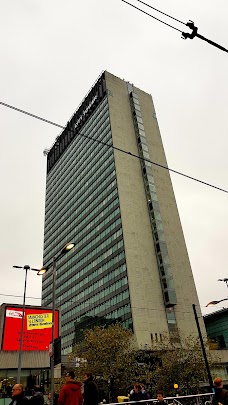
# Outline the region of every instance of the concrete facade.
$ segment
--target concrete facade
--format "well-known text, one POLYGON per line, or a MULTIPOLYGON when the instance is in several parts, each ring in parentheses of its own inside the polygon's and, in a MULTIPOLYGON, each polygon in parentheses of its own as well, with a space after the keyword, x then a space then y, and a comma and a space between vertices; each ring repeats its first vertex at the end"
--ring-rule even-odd
MULTIPOLYGON (((157 334, 158 339, 168 333, 164 304, 153 239, 148 212, 147 204, 140 163, 139 159, 134 158, 115 150, 116 169, 125 247, 133 322, 134 328, 139 346, 150 345, 151 341, 151 334, 157 334)), ((190 335, 198 336, 192 306, 193 302, 199 309, 199 303, 182 229, 171 181, 169 171, 153 165, 152 169, 155 182, 167 246, 171 264, 177 300, 175 307, 175 314, 180 337, 184 339, 190 335)), ((128 86, 126 82, 106 72, 106 76, 109 102, 111 126, 114 146, 138 155, 138 150, 129 99, 128 86)), ((151 95, 146 93, 139 89, 134 87, 134 91, 138 96, 151 160, 167 167, 165 155, 154 107, 151 95)), ((205 328, 201 321, 202 334, 205 334, 205 328)))

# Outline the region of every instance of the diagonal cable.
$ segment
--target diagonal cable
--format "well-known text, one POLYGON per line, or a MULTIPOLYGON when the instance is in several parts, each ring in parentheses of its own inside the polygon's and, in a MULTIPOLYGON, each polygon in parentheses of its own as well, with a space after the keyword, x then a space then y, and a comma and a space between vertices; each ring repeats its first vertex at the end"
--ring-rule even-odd
POLYGON ((167 26, 169 26, 169 27, 182 33, 182 31, 165 22, 161 20, 156 17, 155 17, 143 10, 130 3, 125 0, 120 0, 123 2, 143 13, 160 22, 167 26))
MULTIPOLYGON (((143 158, 133 153, 114 146, 102 141, 89 136, 79 132, 77 135, 86 138, 109 148, 111 148, 125 154, 138 159, 142 161, 146 161, 156 166, 167 170, 171 172, 179 175, 207 186, 216 189, 225 193, 228 193, 228 190, 219 187, 212 184, 191 176, 179 171, 175 170, 146 158, 143 158)), ((59 124, 49 120, 21 109, 0 101, 0 105, 2 105, 6 107, 19 112, 26 115, 44 122, 62 129, 66 129, 64 128, 66 127, 59 124)), ((75 134, 75 131, 70 130, 71 132, 75 134)))

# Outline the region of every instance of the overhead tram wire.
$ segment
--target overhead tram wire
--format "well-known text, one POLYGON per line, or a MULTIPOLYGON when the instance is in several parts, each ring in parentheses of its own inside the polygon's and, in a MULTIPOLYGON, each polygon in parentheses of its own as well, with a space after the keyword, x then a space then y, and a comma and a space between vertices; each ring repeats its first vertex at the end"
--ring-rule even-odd
POLYGON ((175 18, 169 15, 154 7, 146 3, 141 0, 135 0, 142 4, 162 14, 180 23, 184 25, 186 25, 186 24, 178 19, 175 18))
MULTIPOLYGON (((173 29, 180 32, 181 34, 182 32, 182 31, 167 23, 161 20, 154 16, 153 16, 145 11, 126 1, 127 0, 120 0, 123 2, 143 13, 160 22, 167 26, 168 26, 173 29)), ((145 2, 144 4, 146 4, 145 2)))
MULTIPOLYGON (((18 295, 6 294, 0 293, 0 296, 9 297, 19 298, 23 298, 23 296, 18 295)), ((36 297, 26 296, 26 299, 33 299, 40 300, 43 298, 36 297)))
MULTIPOLYGON (((119 148, 107 143, 84 134, 80 132, 79 131, 76 135, 80 136, 93 141, 107 147, 125 154, 138 159, 141 161, 148 162, 155 166, 168 170, 168 171, 179 175, 207 186, 218 190, 228 194, 228 190, 219 187, 212 184, 196 178, 179 171, 175 170, 146 158, 143 158, 131 152, 123 150, 124 149, 119 148)), ((64 128, 66 127, 59 124, 39 116, 18 108, 8 104, 0 101, 0 105, 2 105, 6 107, 39 120, 44 122, 62 129, 66 129, 64 128)), ((75 130, 68 130, 74 134, 75 134, 75 130)))
MULTIPOLYGON (((10 297, 17 298, 22 298, 24 297, 20 295, 6 294, 0 293, 0 296, 10 297)), ((55 301, 59 301, 58 305, 62 305, 62 304, 67 302, 68 303, 77 303, 77 301, 76 300, 72 300, 66 301, 65 299, 61 302, 60 298, 55 301)), ((42 300, 42 297, 36 297, 26 296, 26 299, 31 299, 42 300)), ((163 313, 163 310, 152 308, 154 309, 149 309, 151 310, 162 311, 163 313)), ((208 307, 204 305, 200 305, 201 308, 208 308, 208 307)), ((217 308, 221 308, 224 309, 224 307, 216 306, 216 310, 217 308)), ((148 309, 145 307, 141 307, 138 309, 148 309)), ((184 313, 191 313, 193 312, 184 311, 184 313)), ((175 311, 178 312, 183 313, 183 311, 175 311)), ((107 307, 111 307, 111 305, 107 305, 107 307)), ((11 304, 14 305, 19 305, 17 304, 11 304)), ((135 307, 134 307, 132 308, 137 308, 135 307)))
POLYGON ((225 52, 228 53, 228 49, 224 47, 205 37, 198 33, 198 27, 195 26, 193 21, 189 20, 187 23, 183 23, 183 22, 159 10, 146 3, 141 0, 135 0, 137 1, 149 8, 153 9, 162 14, 190 28, 193 31, 190 33, 182 32, 182 31, 163 21, 150 14, 130 3, 125 0, 120 0, 123 2, 143 13, 160 22, 165 25, 169 26, 171 28, 180 32, 181 32, 183 40, 184 39, 188 39, 186 38, 192 39, 196 37, 225 52))

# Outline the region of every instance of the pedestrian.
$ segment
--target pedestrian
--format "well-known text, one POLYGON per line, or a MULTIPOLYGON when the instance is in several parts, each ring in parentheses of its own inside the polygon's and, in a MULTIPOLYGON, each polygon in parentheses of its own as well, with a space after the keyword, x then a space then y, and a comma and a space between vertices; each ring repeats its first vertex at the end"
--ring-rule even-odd
POLYGON ((12 400, 10 404, 11 405, 27 405, 28 403, 28 398, 25 397, 24 392, 23 385, 21 384, 15 384, 12 389, 12 400))
POLYGON ((29 403, 29 405, 44 405, 44 397, 42 392, 41 391, 40 386, 36 385, 34 387, 34 395, 30 398, 29 403))
POLYGON ((215 405, 228 405, 228 391, 225 389, 223 389, 223 382, 221 378, 219 377, 217 377, 213 380, 214 390, 215 391, 212 400, 212 404, 215 405))
POLYGON ((163 390, 158 390, 156 394, 157 399, 159 403, 159 405, 168 405, 168 403, 164 400, 165 396, 164 398, 164 394, 163 390))
POLYGON ((150 399, 150 396, 147 390, 146 389, 145 385, 144 384, 140 384, 141 386, 141 391, 143 395, 143 397, 145 400, 150 399))
POLYGON ((145 399, 141 390, 141 385, 139 383, 135 383, 133 389, 132 391, 131 389, 130 396, 130 401, 134 401, 137 402, 145 399))
POLYGON ((83 399, 81 389, 81 383, 75 380, 75 373, 72 371, 70 371, 66 373, 64 386, 61 388, 58 400, 58 405, 82 405, 83 403, 83 399))
POLYGON ((88 372, 86 373, 85 374, 83 379, 84 385, 84 390, 83 395, 84 401, 84 405, 98 405, 99 401, 99 391, 97 385, 93 379, 93 377, 92 373, 88 372))

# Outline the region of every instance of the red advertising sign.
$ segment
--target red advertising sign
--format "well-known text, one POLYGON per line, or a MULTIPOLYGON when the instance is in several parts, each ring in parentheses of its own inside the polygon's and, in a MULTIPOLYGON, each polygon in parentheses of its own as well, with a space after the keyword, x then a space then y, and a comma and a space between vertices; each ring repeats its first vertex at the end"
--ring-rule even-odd
MULTIPOLYGON (((50 309, 26 307, 24 316, 23 343, 22 350, 34 350, 32 351, 41 350, 48 351, 52 335, 52 310, 50 309)), ((4 323, 2 345, 2 350, 19 350, 20 345, 20 341, 23 309, 19 307, 7 306, 6 309, 4 323)), ((59 313, 57 309, 55 312, 55 338, 59 337, 59 313)))

